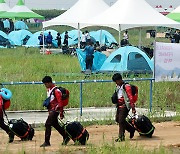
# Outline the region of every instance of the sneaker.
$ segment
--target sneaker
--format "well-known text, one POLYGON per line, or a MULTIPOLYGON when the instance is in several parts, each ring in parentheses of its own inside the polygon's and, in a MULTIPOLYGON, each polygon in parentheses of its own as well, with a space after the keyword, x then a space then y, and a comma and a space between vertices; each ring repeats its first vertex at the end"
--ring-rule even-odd
POLYGON ((71 138, 67 137, 63 139, 62 145, 67 145, 70 140, 70 139, 71 138))
POLYGON ((9 143, 12 143, 14 140, 14 134, 11 132, 9 132, 8 136, 9 134, 9 143))
POLYGON ((120 137, 116 139, 115 138, 115 142, 121 142, 125 141, 125 138, 123 137, 120 138, 120 137))
POLYGON ((44 142, 40 147, 45 147, 50 146, 50 143, 48 143, 44 142))
POLYGON ((130 138, 131 140, 134 136, 135 131, 134 129, 131 133, 130 131, 130 138))

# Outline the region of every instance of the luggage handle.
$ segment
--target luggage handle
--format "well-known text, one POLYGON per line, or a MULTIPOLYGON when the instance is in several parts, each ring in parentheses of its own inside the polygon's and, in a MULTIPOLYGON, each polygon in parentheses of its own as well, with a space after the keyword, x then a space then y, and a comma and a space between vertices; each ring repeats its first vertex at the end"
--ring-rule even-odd
POLYGON ((66 124, 59 118, 58 117, 58 121, 61 127, 63 127, 65 131, 72 140, 72 137, 66 129, 66 124))

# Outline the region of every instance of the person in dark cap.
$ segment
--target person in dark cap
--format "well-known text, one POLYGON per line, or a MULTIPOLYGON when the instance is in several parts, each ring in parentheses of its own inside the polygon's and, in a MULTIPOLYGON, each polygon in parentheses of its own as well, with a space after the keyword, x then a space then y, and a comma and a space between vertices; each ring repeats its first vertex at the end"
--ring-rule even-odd
POLYGON ((54 83, 52 82, 52 78, 49 76, 45 76, 42 80, 42 81, 47 89, 47 94, 49 98, 50 96, 50 102, 48 108, 48 110, 49 114, 45 124, 45 142, 39 147, 46 147, 51 145, 50 143, 51 129, 52 125, 63 137, 63 140, 62 145, 66 145, 69 141, 70 139, 63 126, 60 126, 58 122, 58 117, 60 114, 60 119, 63 119, 64 117, 63 103, 61 97, 62 99, 62 94, 60 90, 57 88, 56 87, 54 83))

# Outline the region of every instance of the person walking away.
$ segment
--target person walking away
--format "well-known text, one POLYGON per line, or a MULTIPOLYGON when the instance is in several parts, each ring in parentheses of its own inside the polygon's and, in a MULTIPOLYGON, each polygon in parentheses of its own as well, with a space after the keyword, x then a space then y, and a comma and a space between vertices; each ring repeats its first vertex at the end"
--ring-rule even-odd
MULTIPOLYGON (((70 140, 67 133, 65 131, 64 127, 59 125, 58 120, 58 115, 60 115, 60 119, 63 119, 64 117, 64 112, 63 108, 62 95, 61 91, 57 88, 56 88, 55 84, 52 83, 52 78, 49 76, 45 76, 42 80, 42 81, 47 89, 47 94, 50 99, 50 104, 49 102, 48 110, 49 114, 45 124, 45 142, 39 147, 46 147, 52 145, 50 144, 51 128, 52 126, 62 135, 63 139, 62 145, 66 145, 70 140)), ((68 99, 66 101, 70 100, 69 99, 69 96, 68 99)))
POLYGON ((86 37, 84 32, 82 32, 81 39, 81 49, 84 49, 86 45, 86 37))
POLYGON ((46 38, 47 47, 50 48, 52 47, 52 42, 53 38, 50 31, 49 32, 46 38))
POLYGON ((116 108, 117 106, 116 118, 116 122, 119 123, 119 137, 114 141, 118 142, 125 141, 125 131, 126 129, 129 133, 130 131, 130 138, 133 138, 135 130, 135 128, 129 124, 126 120, 126 116, 127 117, 130 110, 127 106, 125 102, 125 97, 123 93, 123 91, 124 89, 130 102, 130 104, 129 104, 132 109, 132 113, 134 114, 136 113, 135 106, 135 102, 134 102, 131 90, 131 86, 129 84, 125 84, 120 73, 115 73, 112 78, 113 82, 117 83, 116 84, 117 100, 116 108))
POLYGON ((91 42, 91 37, 88 31, 86 29, 85 33, 86 32, 85 36, 86 38, 86 43, 91 42))
MULTIPOLYGON (((39 48, 41 49, 43 46, 43 33, 42 31, 38 37, 39 43, 39 48)), ((44 44, 45 42, 45 35, 44 37, 44 44)))
POLYGON ((59 32, 58 31, 56 38, 58 47, 61 48, 61 36, 59 32))
POLYGON ((2 128, 9 136, 9 143, 13 142, 14 138, 14 133, 10 130, 9 126, 4 123, 4 121, 3 114, 6 112, 4 111, 10 107, 10 98, 6 99, 8 98, 3 98, 4 93, 6 95, 4 90, 2 89, 4 89, 3 87, 0 91, 0 128, 2 128))
POLYGON ((93 53, 94 55, 94 49, 92 45, 92 42, 88 42, 87 45, 84 50, 86 53, 85 64, 86 62, 86 70, 88 70, 88 69, 92 71, 93 60, 94 56, 93 53))

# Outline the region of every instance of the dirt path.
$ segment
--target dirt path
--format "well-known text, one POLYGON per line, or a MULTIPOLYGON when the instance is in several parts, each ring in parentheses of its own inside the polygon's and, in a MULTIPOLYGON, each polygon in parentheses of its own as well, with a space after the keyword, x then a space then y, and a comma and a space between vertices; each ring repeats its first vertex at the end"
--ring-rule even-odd
MULTIPOLYGON (((116 138, 118 133, 118 125, 105 125, 101 126, 97 125, 98 126, 91 126, 87 127, 87 131, 88 130, 90 134, 90 138, 87 145, 85 146, 74 146, 72 141, 69 142, 67 146, 61 146, 62 138, 59 134, 55 131, 52 132, 51 141, 51 146, 44 149, 39 147, 43 142, 44 140, 44 131, 36 131, 34 137, 32 141, 26 141, 22 142, 18 137, 15 137, 15 141, 11 144, 7 144, 8 138, 7 134, 6 134, 2 131, 0 131, 0 153, 21 153, 23 148, 27 153, 31 154, 34 153, 54 153, 59 152, 59 153, 63 151, 63 153, 70 149, 73 151, 77 151, 88 147, 88 145, 100 146, 104 143, 113 143, 114 138, 116 138)), ((152 149, 157 148, 161 145, 165 147, 172 148, 176 149, 174 150, 176 151, 172 153, 180 153, 180 122, 165 122, 161 123, 155 123, 154 125, 156 128, 153 137, 151 138, 140 137, 138 133, 136 131, 134 138, 131 140, 128 139, 130 134, 126 133, 126 140, 129 140, 131 145, 132 144, 137 145, 141 145, 146 148, 152 149)), ((117 144, 123 144, 121 143, 114 143, 117 144)))

